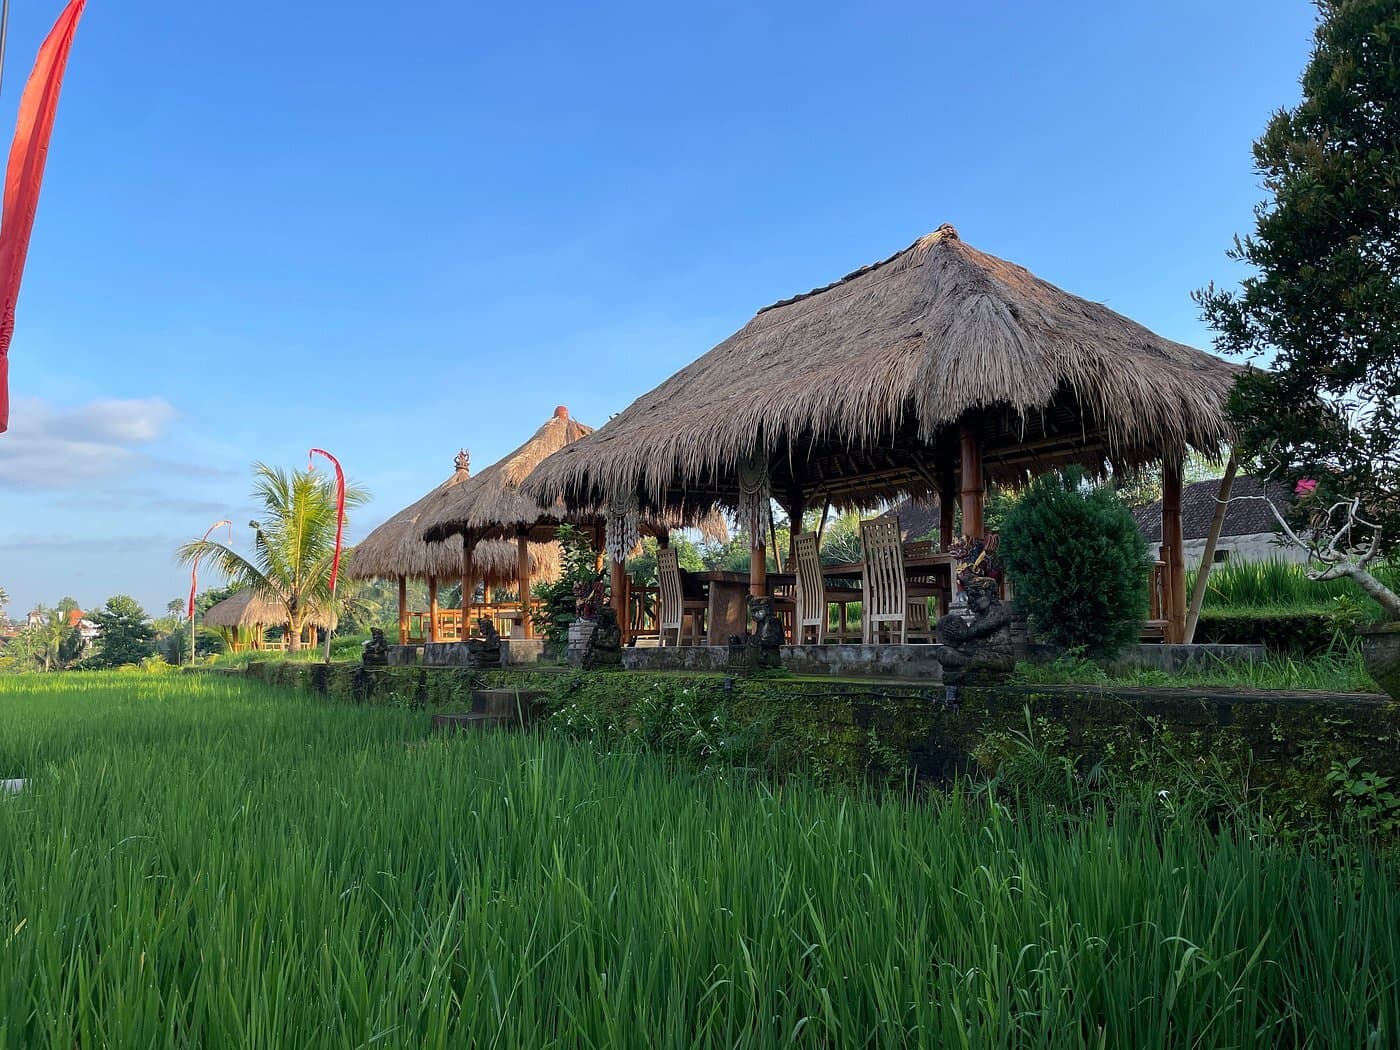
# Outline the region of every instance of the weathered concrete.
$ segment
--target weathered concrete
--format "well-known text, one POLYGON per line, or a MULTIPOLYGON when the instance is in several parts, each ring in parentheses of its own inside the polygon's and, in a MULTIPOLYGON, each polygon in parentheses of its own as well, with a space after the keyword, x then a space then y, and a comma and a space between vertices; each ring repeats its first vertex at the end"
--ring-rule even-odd
MULTIPOLYGON (((847 675, 890 676, 939 683, 943 678, 943 669, 937 657, 940 647, 927 645, 804 645, 781 647, 778 651, 781 667, 795 674, 812 675, 847 675)), ((728 648, 724 646, 673 646, 661 648, 630 648, 623 651, 623 667, 627 670, 724 672, 730 669, 728 648)))
POLYGON ((1112 664, 1116 668, 1141 668, 1176 673, 1187 670, 1209 670, 1222 664, 1239 665, 1261 661, 1268 655, 1264 645, 1222 644, 1142 644, 1126 651, 1112 664))
POLYGON ((390 645, 388 652, 388 666, 410 666, 422 663, 423 651, 423 645, 390 645))
POLYGON ((670 647, 642 648, 629 647, 623 650, 622 661, 625 670, 724 672, 728 670, 728 646, 672 646, 670 647))
POLYGON ((502 640, 502 666, 524 665, 538 663, 543 657, 546 642, 542 639, 527 639, 510 638, 502 640))

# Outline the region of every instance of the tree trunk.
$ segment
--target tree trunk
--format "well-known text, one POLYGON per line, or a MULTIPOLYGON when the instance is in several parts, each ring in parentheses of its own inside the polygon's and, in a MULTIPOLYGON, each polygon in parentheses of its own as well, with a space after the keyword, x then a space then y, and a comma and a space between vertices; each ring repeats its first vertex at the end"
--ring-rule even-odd
POLYGON ((305 616, 294 616, 289 619, 288 626, 288 652, 299 652, 301 648, 301 637, 305 624, 305 616))

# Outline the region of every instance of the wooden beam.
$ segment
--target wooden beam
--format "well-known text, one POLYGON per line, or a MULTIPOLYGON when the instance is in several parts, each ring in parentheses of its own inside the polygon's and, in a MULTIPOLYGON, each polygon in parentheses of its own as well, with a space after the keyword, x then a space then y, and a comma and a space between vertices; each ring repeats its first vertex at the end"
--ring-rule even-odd
POLYGON ((407 582, 407 577, 401 574, 398 578, 398 615, 399 645, 406 645, 408 640, 407 582))
POLYGON ((1207 586, 1209 575, 1213 568, 1215 551, 1222 531, 1234 478, 1238 467, 1236 452, 1232 447, 1220 484, 1215 510, 1205 543, 1202 559, 1187 612, 1182 642, 1192 644, 1207 586))
POLYGON ((955 512, 957 497, 955 472, 950 464, 940 480, 939 488, 940 514, 939 537, 939 551, 947 551, 952 543, 955 524, 955 512))
POLYGON ((427 581, 429 603, 429 641, 435 643, 439 641, 438 634, 438 615, 439 609, 437 580, 435 576, 429 576, 427 581))
POLYGON ((529 639, 534 637, 534 629, 529 613, 531 596, 530 592, 531 580, 529 544, 528 536, 522 533, 517 539, 517 588, 521 611, 522 633, 524 638, 529 639))
POLYGON ((767 594, 766 547, 760 543, 752 548, 750 566, 750 594, 761 598, 767 594))
POLYGON ((984 514, 985 488, 982 466, 981 447, 975 431, 968 424, 962 424, 960 428, 961 460, 961 502, 963 529, 965 535, 976 538, 985 535, 984 514))
POLYGON ((1165 553, 1167 584, 1167 597, 1165 641, 1174 644, 1181 643, 1185 636, 1186 609, 1184 547, 1181 512, 1182 476, 1182 454, 1178 451, 1166 456, 1163 463, 1162 544, 1165 553))

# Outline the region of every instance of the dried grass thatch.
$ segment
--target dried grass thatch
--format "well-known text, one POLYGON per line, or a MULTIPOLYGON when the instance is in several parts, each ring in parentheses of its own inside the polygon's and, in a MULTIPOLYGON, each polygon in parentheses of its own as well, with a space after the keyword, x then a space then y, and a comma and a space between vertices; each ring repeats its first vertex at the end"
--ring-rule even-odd
MULTIPOLYGON (((242 589, 232 596, 210 607, 203 615, 203 626, 212 627, 235 628, 261 626, 265 627, 284 626, 288 623, 287 611, 281 603, 257 594, 252 589, 242 589)), ((313 626, 324 628, 329 626, 328 618, 316 610, 309 619, 313 626)))
MULTIPOLYGON (((422 508, 437 496, 455 489, 471 480, 469 455, 464 450, 456 457, 454 474, 427 495, 391 517, 375 529, 350 552, 346 567, 347 576, 356 579, 393 579, 401 576, 422 581, 432 577, 443 583, 460 578, 463 566, 463 543, 459 540, 429 542, 423 539, 419 521, 422 508)), ((474 576, 491 587, 514 585, 517 579, 517 548, 513 542, 499 540, 476 544, 473 554, 474 576)), ((555 543, 531 543, 530 549, 532 579, 556 580, 560 570, 560 553, 555 543)))
POLYGON ((547 456, 593 432, 591 428, 572 419, 564 406, 558 406, 553 415, 525 444, 462 484, 438 489, 419 504, 418 526, 420 538, 436 543, 459 533, 475 542, 485 539, 516 536, 522 529, 538 539, 550 540, 558 523, 571 519, 562 504, 556 501, 541 501, 521 491, 520 484, 547 456))
POLYGON ((768 307, 732 336, 635 402, 598 431, 546 460, 525 486, 542 499, 562 496, 570 506, 595 505, 615 494, 637 493, 644 506, 659 508, 712 499, 735 506, 740 463, 765 459, 775 497, 797 491, 842 505, 870 505, 879 500, 930 491, 955 462, 959 424, 972 426, 982 443, 987 476, 1004 482, 1074 461, 1094 469, 1139 467, 1187 445, 1213 457, 1232 436, 1223 405, 1238 368, 1216 357, 1165 339, 1102 305, 1068 294, 1023 269, 966 245, 951 226, 944 226, 901 252, 830 285, 768 307))

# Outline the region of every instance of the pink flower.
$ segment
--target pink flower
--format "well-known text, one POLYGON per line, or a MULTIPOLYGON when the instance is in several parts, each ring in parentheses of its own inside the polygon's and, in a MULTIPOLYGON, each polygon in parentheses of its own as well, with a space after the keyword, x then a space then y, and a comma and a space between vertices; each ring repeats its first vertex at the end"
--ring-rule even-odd
POLYGON ((1317 488, 1318 482, 1312 479, 1300 479, 1295 486, 1295 496, 1304 497, 1312 495, 1317 488))

